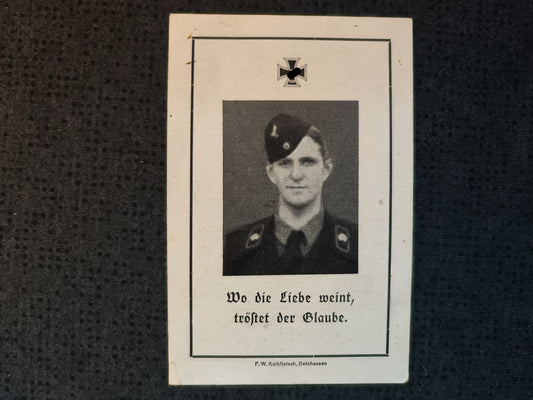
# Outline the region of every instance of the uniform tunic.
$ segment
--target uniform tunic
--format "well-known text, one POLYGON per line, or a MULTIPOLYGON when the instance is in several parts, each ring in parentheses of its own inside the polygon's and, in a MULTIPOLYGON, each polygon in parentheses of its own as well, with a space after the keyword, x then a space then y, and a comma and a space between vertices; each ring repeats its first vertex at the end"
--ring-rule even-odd
POLYGON ((336 218, 325 211, 323 226, 312 246, 306 253, 302 262, 295 266, 289 267, 281 262, 279 251, 279 242, 275 234, 275 215, 265 218, 235 230, 226 235, 224 247, 224 260, 223 275, 271 275, 294 274, 342 274, 358 272, 357 245, 357 226, 350 222, 336 218))

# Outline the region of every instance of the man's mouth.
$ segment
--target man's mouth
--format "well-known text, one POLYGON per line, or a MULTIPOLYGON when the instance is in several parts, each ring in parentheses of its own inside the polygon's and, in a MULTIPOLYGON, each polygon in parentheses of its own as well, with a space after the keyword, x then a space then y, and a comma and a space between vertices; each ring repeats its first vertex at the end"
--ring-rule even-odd
POLYGON ((287 186, 288 189, 305 189, 308 187, 304 186, 287 186))

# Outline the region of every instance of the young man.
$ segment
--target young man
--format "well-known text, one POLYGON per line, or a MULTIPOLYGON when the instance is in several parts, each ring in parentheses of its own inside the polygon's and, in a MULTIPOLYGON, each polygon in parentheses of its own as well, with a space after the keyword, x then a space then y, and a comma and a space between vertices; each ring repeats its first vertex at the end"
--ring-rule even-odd
POLYGON ((323 184, 332 172, 334 162, 328 157, 326 147, 319 130, 312 125, 294 116, 281 114, 273 118, 265 128, 265 147, 269 162, 266 167, 267 176, 279 191, 278 208, 274 215, 260 220, 229 233, 225 238, 224 255, 224 275, 324 274, 357 273, 357 228, 355 224, 334 217, 325 211, 322 198, 323 184))

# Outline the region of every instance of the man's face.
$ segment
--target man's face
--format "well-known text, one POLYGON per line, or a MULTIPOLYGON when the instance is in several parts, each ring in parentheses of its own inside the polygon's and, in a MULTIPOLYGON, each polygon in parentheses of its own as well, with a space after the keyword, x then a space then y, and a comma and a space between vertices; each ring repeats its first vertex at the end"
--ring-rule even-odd
POLYGON ((290 206, 297 208, 303 208, 314 203, 321 200, 321 196, 323 184, 331 172, 332 168, 332 164, 331 160, 324 160, 320 152, 320 146, 309 137, 305 136, 301 141, 294 151, 286 157, 271 164, 267 164, 267 173, 272 183, 277 186, 280 193, 280 200, 290 206))

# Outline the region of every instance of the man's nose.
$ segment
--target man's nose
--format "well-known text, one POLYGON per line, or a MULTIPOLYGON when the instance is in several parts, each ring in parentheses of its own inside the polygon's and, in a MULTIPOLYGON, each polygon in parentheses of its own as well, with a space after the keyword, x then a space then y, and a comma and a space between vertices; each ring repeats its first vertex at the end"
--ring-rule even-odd
POLYGON ((299 180, 303 178, 303 171, 301 167, 298 163, 295 163, 292 168, 291 173, 291 178, 294 180, 299 180))

